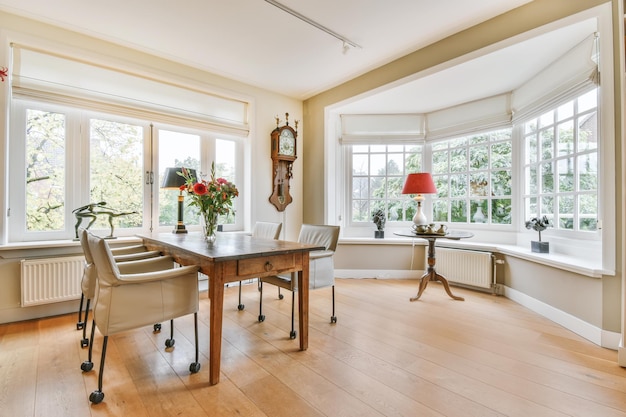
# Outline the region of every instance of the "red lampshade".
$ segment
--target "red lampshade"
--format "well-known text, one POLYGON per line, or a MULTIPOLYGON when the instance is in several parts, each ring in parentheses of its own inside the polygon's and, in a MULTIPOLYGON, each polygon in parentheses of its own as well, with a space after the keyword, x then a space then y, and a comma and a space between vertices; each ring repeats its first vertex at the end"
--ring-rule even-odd
POLYGON ((434 194, 438 192, 433 181, 432 177, 430 173, 412 173, 407 176, 404 186, 402 190, 402 194, 434 194))

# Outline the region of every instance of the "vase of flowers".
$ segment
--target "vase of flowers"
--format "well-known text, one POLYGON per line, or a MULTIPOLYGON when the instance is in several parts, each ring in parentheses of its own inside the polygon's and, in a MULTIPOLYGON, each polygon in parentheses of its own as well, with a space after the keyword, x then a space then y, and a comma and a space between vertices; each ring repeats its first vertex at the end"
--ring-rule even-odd
POLYGON ((216 240, 216 234, 218 218, 221 215, 228 215, 234 211, 233 206, 233 199, 239 195, 237 187, 232 183, 223 178, 216 178, 215 171, 215 163, 213 162, 211 166, 210 178, 207 180, 193 177, 189 171, 184 168, 178 173, 185 179, 185 183, 182 187, 192 199, 189 205, 197 207, 202 217, 202 221, 203 233, 207 242, 212 243, 216 240))
POLYGON ((541 232, 551 226, 549 219, 545 215, 541 218, 533 218, 528 221, 526 221, 525 225, 527 229, 532 229, 538 232, 539 240, 537 241, 531 241, 531 248, 532 252, 541 253, 549 253, 549 242, 541 242, 541 232))

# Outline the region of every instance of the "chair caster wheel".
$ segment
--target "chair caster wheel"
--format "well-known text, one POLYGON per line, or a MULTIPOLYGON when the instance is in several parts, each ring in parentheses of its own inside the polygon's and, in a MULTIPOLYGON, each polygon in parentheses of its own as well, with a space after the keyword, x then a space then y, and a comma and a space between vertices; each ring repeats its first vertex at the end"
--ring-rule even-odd
POLYGON ((76 325, 76 329, 78 330, 82 330, 84 327, 84 322, 77 322, 76 325))
POLYGON ((80 343, 82 348, 85 348, 89 346, 89 339, 84 338, 86 339, 81 339, 81 342, 80 343))
POLYGON ((284 295, 283 294, 279 294, 278 298, 281 300, 284 299, 284 295))
POLYGON ((195 362, 190 364, 189 369, 190 373, 194 374, 198 372, 199 372, 200 368, 201 368, 201 364, 197 362, 195 362))
POLYGON ((166 339, 165 344, 166 348, 170 348, 174 346, 175 343, 175 339, 166 339))
POLYGON ((265 320, 265 316, 263 315, 259 315, 258 317, 258 321, 261 322, 263 322, 265 320))
POLYGON ((291 331, 290 334, 290 339, 295 339, 296 337, 296 331, 291 331))
POLYGON ((96 390, 97 391, 93 391, 89 396, 89 401, 95 404, 101 403, 104 398, 104 393, 100 391, 96 390))
POLYGON ((245 306, 244 304, 239 304, 237 308, 238 308, 239 312, 240 311, 244 310, 245 306))
POLYGON ((337 323, 337 317, 335 316, 331 316, 331 318, 330 322, 333 323, 337 323))
POLYGON ((83 372, 88 372, 92 370, 93 368, 93 362, 89 361, 84 361, 81 365, 80 367, 83 372))
POLYGON ((156 333, 161 331, 161 323, 157 323, 153 325, 153 331, 156 333))

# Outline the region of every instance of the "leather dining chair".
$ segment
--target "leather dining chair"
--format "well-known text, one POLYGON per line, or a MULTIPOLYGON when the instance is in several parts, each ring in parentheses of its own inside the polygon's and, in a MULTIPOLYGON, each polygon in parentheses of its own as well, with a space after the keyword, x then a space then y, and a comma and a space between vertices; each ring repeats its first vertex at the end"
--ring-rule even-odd
MULTIPOLYGON (((198 346, 198 323, 197 314, 199 306, 198 275, 199 266, 174 267, 173 259, 169 256, 121 263, 116 263, 107 243, 104 239, 88 233, 87 238, 88 246, 93 259, 97 277, 96 296, 89 348, 89 360, 82 363, 80 368, 84 371, 90 371, 93 367, 91 360, 95 327, 104 337, 98 379, 98 389, 90 393, 89 400, 93 403, 99 403, 105 398, 102 388, 108 336, 118 333, 190 314, 194 314, 195 352, 195 361, 190 364, 189 369, 190 373, 197 373, 200 369, 198 346)), ((166 346, 174 346, 174 340, 172 339, 166 346)))
MULTIPOLYGON (((303 224, 300 231, 298 242, 312 245, 324 246, 324 250, 314 251, 310 252, 309 271, 309 289, 316 289, 332 286, 332 314, 330 320, 331 323, 336 323, 337 319, 335 313, 335 288, 334 265, 333 256, 336 250, 340 230, 340 226, 322 225, 315 225, 303 224)), ((294 328, 294 316, 295 292, 297 289, 297 280, 296 273, 289 274, 279 275, 264 277, 260 279, 260 300, 258 321, 262 322, 266 319, 262 312, 263 283, 268 283, 283 288, 292 292, 291 320, 290 339, 296 338, 296 332, 294 328)))
MULTIPOLYGON (((87 234, 87 230, 81 227, 78 231, 79 240, 85 259, 83 274, 81 281, 81 295, 78 313, 78 320, 76 324, 77 330, 83 330, 82 338, 80 342, 83 348, 88 346, 89 342, 87 338, 87 326, 91 300, 94 298, 96 289, 96 276, 92 258, 89 250, 86 238, 87 234), (82 317, 83 309, 83 304, 85 304, 84 315, 84 321, 82 317)), ((161 255, 160 251, 148 251, 144 245, 132 245, 116 248, 112 248, 111 251, 116 262, 125 262, 143 259, 153 258, 161 255)), ((160 330, 160 323, 155 325, 155 331, 160 330)))
MULTIPOLYGON (((272 239, 276 240, 279 236, 282 228, 282 223, 264 222, 256 222, 251 235, 254 237, 259 238, 272 239)), ((245 306, 242 302, 242 290, 241 286, 243 282, 239 281, 239 297, 238 310, 244 310, 245 306)))

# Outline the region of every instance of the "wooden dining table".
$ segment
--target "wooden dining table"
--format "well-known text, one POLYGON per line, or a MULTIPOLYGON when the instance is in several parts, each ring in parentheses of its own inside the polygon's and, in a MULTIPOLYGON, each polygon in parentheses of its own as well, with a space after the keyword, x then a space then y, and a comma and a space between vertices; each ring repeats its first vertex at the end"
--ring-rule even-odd
POLYGON ((211 385, 218 384, 220 375, 224 288, 226 283, 284 273, 297 272, 299 313, 299 350, 306 350, 308 346, 309 271, 309 255, 311 251, 324 249, 323 247, 295 242, 269 239, 256 238, 246 234, 236 233, 219 233, 215 242, 209 244, 200 232, 178 233, 165 233, 139 234, 148 250, 158 250, 173 257, 176 262, 182 265, 198 265, 201 272, 207 275, 209 283, 208 297, 210 301, 209 380, 211 385))

